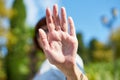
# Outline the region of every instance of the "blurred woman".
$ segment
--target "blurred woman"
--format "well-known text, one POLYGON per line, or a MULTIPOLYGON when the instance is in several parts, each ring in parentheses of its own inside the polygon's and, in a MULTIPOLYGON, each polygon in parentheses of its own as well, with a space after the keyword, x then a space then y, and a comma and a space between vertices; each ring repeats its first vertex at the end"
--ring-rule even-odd
POLYGON ((38 48, 43 50, 42 51, 45 53, 47 59, 44 61, 40 69, 39 73, 37 73, 34 79, 35 80, 88 80, 84 73, 83 64, 83 62, 80 56, 77 55, 78 42, 77 40, 74 23, 71 17, 69 17, 67 21, 66 16, 66 11, 64 7, 61 8, 61 17, 59 17, 58 11, 58 7, 56 3, 53 7, 53 13, 48 7, 46 10, 46 17, 42 18, 37 24, 35 28, 35 43, 38 48), (68 27, 69 25, 69 29, 68 27))

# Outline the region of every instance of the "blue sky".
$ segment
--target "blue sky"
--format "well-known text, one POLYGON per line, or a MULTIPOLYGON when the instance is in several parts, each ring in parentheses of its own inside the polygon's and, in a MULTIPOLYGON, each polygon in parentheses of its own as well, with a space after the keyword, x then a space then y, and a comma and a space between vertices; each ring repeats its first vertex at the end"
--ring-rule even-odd
MULTIPOLYGON (((86 45, 87 45, 92 38, 95 38, 104 43, 107 43, 110 33, 108 29, 104 26, 103 25, 101 21, 101 16, 106 15, 108 18, 109 20, 112 16, 111 15, 111 9, 115 7, 116 8, 118 9, 119 13, 116 21, 113 26, 115 30, 120 24, 120 0, 43 0, 24 0, 24 2, 26 6, 27 11, 27 15, 26 24, 31 26, 35 26, 35 25, 39 19, 43 17, 45 15, 45 11, 46 7, 50 7, 52 9, 53 4, 57 3, 60 10, 60 7, 64 6, 66 9, 68 17, 69 16, 73 17, 74 23, 75 21, 76 32, 79 32, 83 34, 83 39, 86 45)), ((13 0, 9 0, 8 5, 7 3, 8 8, 12 3, 13 0)))

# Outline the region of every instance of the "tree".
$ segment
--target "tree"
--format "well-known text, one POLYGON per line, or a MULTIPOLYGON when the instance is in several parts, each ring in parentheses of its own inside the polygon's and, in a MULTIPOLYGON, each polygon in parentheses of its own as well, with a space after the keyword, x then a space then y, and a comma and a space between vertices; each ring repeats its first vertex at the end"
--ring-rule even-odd
POLYGON ((90 57, 89 55, 91 61, 95 60, 94 59, 93 55, 93 51, 96 50, 95 43, 98 41, 96 39, 92 39, 89 44, 89 53, 90 57))
MULTIPOLYGON (((2 38, 7 39, 7 35, 8 31, 5 27, 5 25, 3 23, 5 18, 9 19, 10 18, 13 16, 14 11, 11 9, 7 9, 5 5, 5 0, 0 0, 0 39, 4 39, 2 38)), ((2 48, 4 47, 5 49, 6 44, 1 42, 0 43, 0 80, 6 80, 7 76, 6 77, 5 66, 4 68, 5 64, 4 66, 4 60, 5 60, 3 56, 3 52, 2 48)))
POLYGON ((13 9, 7 9, 5 5, 5 0, 0 0, 0 17, 2 17, 11 18, 14 14, 14 13, 13 9))
POLYGON ((23 2, 23 0, 14 0, 12 8, 13 8, 15 12, 14 16, 10 19, 10 30, 9 28, 10 34, 8 36, 7 49, 8 47, 8 53, 6 57, 6 68, 7 76, 9 80, 26 80, 27 78, 27 77, 29 70, 28 66, 29 64, 29 60, 26 53, 29 51, 29 44, 28 46, 27 41, 29 37, 27 32, 27 28, 25 26, 26 13, 25 6, 23 2))
POLYGON ((93 39, 90 41, 89 48, 89 52, 91 61, 111 61, 113 59, 112 54, 112 49, 106 44, 104 44, 100 42, 95 39, 93 39))
POLYGON ((78 49, 77 53, 81 56, 85 63, 87 63, 89 58, 88 57, 87 49, 84 44, 82 34, 81 33, 77 33, 78 45, 78 49))
POLYGON ((111 44, 110 47, 111 45, 113 49, 115 54, 114 57, 115 55, 115 59, 116 59, 120 58, 120 27, 119 27, 111 34, 110 39, 111 44))

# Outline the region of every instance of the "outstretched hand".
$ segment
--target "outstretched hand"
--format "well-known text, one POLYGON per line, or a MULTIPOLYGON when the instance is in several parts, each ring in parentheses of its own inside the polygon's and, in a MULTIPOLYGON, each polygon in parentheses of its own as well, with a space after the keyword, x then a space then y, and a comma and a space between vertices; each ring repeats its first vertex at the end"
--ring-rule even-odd
POLYGON ((44 52, 46 56, 50 62, 51 63, 55 65, 61 70, 64 72, 66 72, 64 71, 72 68, 75 63, 75 58, 77 51, 78 46, 78 42, 76 36, 75 28, 74 23, 71 17, 69 17, 67 21, 66 16, 66 11, 64 7, 61 8, 61 17, 59 17, 58 10, 58 9, 57 5, 54 5, 53 8, 53 15, 49 8, 46 9, 46 17, 47 27, 49 32, 46 34, 44 30, 40 29, 39 30, 40 40, 39 40, 41 44, 41 48, 42 47, 44 52), (68 28, 68 24, 69 26, 69 31, 68 28))

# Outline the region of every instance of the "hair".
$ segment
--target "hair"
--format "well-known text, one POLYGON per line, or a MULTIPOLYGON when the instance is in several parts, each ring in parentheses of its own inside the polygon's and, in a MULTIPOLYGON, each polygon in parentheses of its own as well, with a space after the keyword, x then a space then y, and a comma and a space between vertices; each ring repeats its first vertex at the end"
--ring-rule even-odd
POLYGON ((35 27, 34 40, 34 44, 36 48, 42 50, 42 48, 40 46, 38 41, 39 29, 43 27, 42 26, 48 25, 46 23, 46 17, 42 17, 44 18, 41 18, 38 22, 35 27))

